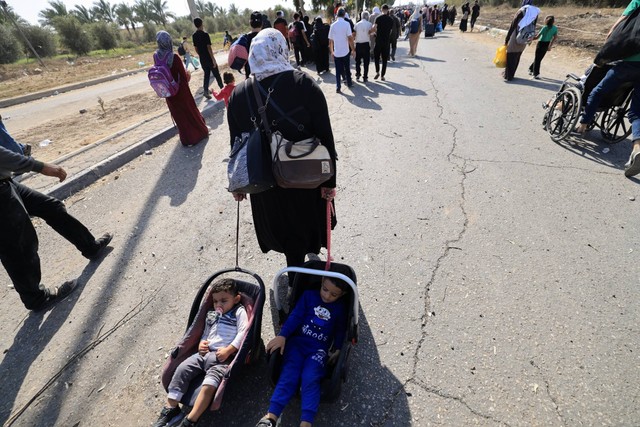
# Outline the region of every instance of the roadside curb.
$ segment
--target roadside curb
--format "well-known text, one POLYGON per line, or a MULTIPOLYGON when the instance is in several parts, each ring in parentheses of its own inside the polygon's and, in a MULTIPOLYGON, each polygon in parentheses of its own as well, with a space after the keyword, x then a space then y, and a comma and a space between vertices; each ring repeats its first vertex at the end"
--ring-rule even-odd
POLYGON ((0 100, 0 108, 4 108, 23 103, 29 102, 43 98, 87 87, 114 80, 143 72, 144 71, 148 71, 149 67, 145 67, 137 70, 126 71, 121 73, 103 77, 97 79, 89 80, 74 84, 51 89, 39 92, 36 92, 21 96, 0 100))
MULTIPOLYGON (((69 179, 50 188, 44 192, 52 197, 63 200, 69 197, 92 184, 123 166, 129 162, 142 155, 147 151, 159 146, 167 141, 177 134, 177 128, 174 126, 170 126, 118 153, 117 153, 69 178, 69 179)), ((224 102, 218 101, 204 108, 201 112, 205 120, 224 108, 224 102)))

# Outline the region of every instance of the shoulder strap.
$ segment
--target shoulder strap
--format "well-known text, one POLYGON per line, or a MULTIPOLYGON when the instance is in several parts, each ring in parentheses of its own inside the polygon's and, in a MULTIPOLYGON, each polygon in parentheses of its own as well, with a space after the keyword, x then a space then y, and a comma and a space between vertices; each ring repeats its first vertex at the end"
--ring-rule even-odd
MULTIPOLYGON (((256 128, 258 127, 257 121, 257 117, 255 116, 250 97, 249 96, 249 89, 247 86, 244 91, 246 100, 250 115, 250 119, 256 128)), ((246 85, 251 86, 253 86, 253 81, 251 78, 246 80, 246 85)))
MULTIPOLYGON (((250 79, 256 101, 258 107, 258 111, 260 115, 262 120, 262 124, 264 128, 268 138, 271 139, 271 131, 266 114, 266 108, 263 103, 262 97, 258 88, 259 84, 255 79, 255 75, 251 75, 250 79)), ((272 90, 270 87, 270 91, 267 97, 267 104, 269 101, 269 96, 272 90)))
MULTIPOLYGON (((291 124, 299 131, 304 133, 309 134, 305 129, 304 125, 296 121, 289 115, 305 108, 301 105, 291 111, 290 114, 285 113, 273 99, 270 99, 268 104, 272 106, 280 116, 286 120, 291 124)), ((282 74, 280 74, 273 83, 269 89, 270 92, 267 92, 258 82, 256 85, 259 91, 264 95, 269 96, 275 87, 282 74)))

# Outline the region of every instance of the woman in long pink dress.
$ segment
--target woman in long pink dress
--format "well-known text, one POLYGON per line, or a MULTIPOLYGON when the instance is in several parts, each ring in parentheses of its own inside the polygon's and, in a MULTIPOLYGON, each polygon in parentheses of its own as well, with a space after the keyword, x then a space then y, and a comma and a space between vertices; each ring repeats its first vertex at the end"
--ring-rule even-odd
POLYGON ((186 71, 179 56, 173 52, 173 46, 171 36, 165 31, 159 31, 156 36, 158 47, 156 54, 159 59, 168 58, 167 63, 175 80, 179 82, 179 90, 177 94, 169 98, 165 98, 169 109, 175 123, 178 129, 181 143, 186 146, 193 146, 208 137, 209 130, 202 115, 196 105, 188 84, 190 76, 186 71))

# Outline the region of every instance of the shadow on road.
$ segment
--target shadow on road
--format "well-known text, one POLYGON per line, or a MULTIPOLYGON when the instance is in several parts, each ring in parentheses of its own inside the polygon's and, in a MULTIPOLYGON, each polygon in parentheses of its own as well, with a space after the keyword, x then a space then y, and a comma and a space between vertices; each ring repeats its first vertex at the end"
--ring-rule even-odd
POLYGON ((603 142, 598 130, 594 130, 585 134, 585 137, 581 137, 577 134, 571 134, 566 140, 555 143, 560 147, 595 163, 609 167, 614 169, 623 170, 632 148, 630 140, 627 139, 617 144, 610 144, 603 142))

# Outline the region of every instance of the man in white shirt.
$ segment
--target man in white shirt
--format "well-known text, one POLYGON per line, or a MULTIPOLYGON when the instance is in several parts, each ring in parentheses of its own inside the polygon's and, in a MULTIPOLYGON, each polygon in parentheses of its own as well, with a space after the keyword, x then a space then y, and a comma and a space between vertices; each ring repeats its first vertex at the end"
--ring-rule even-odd
POLYGON ((356 63, 356 79, 361 78, 361 63, 364 63, 363 81, 365 84, 368 80, 368 74, 370 59, 370 34, 373 26, 369 21, 370 15, 368 11, 362 11, 361 19, 355 26, 355 47, 356 55, 355 59, 356 63))
POLYGON ((330 26, 329 37, 330 51, 334 59, 336 70, 336 92, 341 94, 341 77, 345 74, 347 81, 347 86, 350 87, 353 85, 350 72, 350 55, 355 56, 355 48, 353 35, 350 24, 344 19, 346 13, 344 8, 339 8, 337 15, 337 20, 330 26))

